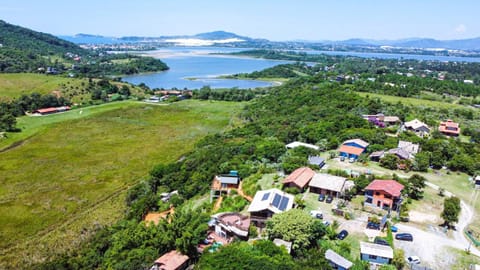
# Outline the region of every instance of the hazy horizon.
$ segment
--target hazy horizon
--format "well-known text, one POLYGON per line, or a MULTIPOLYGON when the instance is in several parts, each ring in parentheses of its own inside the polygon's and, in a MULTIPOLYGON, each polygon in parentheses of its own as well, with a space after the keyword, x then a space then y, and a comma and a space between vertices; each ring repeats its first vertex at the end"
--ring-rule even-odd
POLYGON ((480 2, 462 0, 453 2, 449 1, 382 1, 374 0, 358 2, 353 0, 337 1, 324 1, 302 0, 298 1, 276 0, 226 2, 217 0, 207 0, 200 3, 189 0, 162 2, 139 0, 134 2, 109 0, 101 1, 86 0, 79 4, 74 5, 66 1, 3 0, 0 4, 0 18, 10 23, 56 35, 74 35, 80 33, 115 37, 128 36, 151 36, 191 35, 221 30, 254 38, 264 38, 275 41, 296 40, 306 40, 310 41, 360 39, 393 40, 415 38, 430 38, 441 40, 466 39, 480 37, 480 21, 476 20, 476 12, 480 7, 480 2))

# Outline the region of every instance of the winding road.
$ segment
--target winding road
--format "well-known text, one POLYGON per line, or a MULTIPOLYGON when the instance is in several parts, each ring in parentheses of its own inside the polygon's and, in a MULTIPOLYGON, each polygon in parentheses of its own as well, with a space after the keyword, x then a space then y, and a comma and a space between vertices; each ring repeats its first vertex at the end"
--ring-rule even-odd
MULTIPOLYGON (((456 229, 450 238, 439 226, 429 226, 427 230, 419 228, 409 224, 401 223, 395 225, 399 230, 399 232, 407 232, 412 234, 414 238, 414 242, 399 241, 395 239, 395 246, 404 250, 406 256, 419 256, 424 264, 435 266, 434 269, 446 269, 456 262, 456 255, 448 249, 449 247, 461 250, 465 250, 470 249, 470 253, 476 256, 480 257, 480 252, 466 237, 464 233, 465 229, 472 220, 474 215, 474 209, 462 200, 461 202, 461 210, 459 220, 456 225, 456 229)), ((440 187, 427 181, 426 185, 436 190, 440 190, 440 187)), ((445 196, 455 196, 451 192, 445 191, 445 196)))

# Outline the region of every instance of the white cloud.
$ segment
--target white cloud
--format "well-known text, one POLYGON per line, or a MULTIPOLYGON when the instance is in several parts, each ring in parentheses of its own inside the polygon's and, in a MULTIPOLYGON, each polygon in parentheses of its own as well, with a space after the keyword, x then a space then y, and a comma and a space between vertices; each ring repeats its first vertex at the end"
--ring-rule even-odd
POLYGON ((455 32, 460 33, 465 33, 467 30, 465 25, 464 24, 460 24, 455 28, 455 32))

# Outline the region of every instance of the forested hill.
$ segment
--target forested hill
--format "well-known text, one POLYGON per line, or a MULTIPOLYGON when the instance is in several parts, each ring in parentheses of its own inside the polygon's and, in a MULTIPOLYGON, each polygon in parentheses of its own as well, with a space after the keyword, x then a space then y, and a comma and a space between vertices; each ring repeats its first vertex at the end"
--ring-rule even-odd
POLYGON ((114 75, 133 74, 143 72, 151 72, 162 71, 168 69, 167 65, 158 59, 126 54, 110 54, 101 50, 90 50, 84 49, 73 43, 58 38, 52 35, 34 31, 26 28, 10 24, 0 20, 0 73, 37 72, 51 74, 57 74, 68 73, 72 76, 100 77, 110 75, 114 75))
POLYGON ((30 53, 42 55, 63 54, 70 52, 71 53, 82 55, 89 52, 73 43, 60 39, 52 35, 31 30, 23 27, 10 24, 4 21, 0 20, 0 43, 2 46, 0 50, 11 49, 21 50, 30 53))
POLYGON ((31 72, 36 71, 40 68, 45 68, 52 65, 55 61, 62 60, 68 52, 72 55, 87 55, 89 52, 75 44, 58 38, 52 35, 34 31, 26 28, 10 24, 0 20, 0 72, 31 72))

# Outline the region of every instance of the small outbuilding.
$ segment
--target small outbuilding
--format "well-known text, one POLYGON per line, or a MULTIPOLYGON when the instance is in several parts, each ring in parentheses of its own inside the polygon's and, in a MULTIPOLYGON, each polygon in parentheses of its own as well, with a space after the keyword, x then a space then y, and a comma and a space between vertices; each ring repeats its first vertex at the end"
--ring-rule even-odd
POLYGON ((334 251, 330 249, 328 249, 325 253, 325 257, 329 262, 332 268, 338 270, 346 270, 350 269, 353 265, 353 263, 345 258, 334 251))
POLYGON ((153 266, 149 269, 152 270, 183 270, 187 268, 188 267, 189 257, 175 250, 173 250, 163 255, 155 261, 153 266))
POLYGON ((311 165, 315 165, 320 167, 318 168, 322 168, 325 164, 325 159, 319 156, 309 156, 308 159, 308 163, 311 165))
POLYGON ((281 246, 285 247, 288 253, 290 254, 291 252, 292 246, 292 242, 281 240, 283 239, 275 238, 273 241, 273 243, 277 246, 281 247, 281 246))
POLYGON ((361 260, 371 262, 369 263, 376 264, 389 264, 393 258, 393 249, 389 246, 372 243, 362 242, 360 242, 360 252, 361 260))
POLYGON ((304 147, 319 151, 319 147, 318 146, 306 143, 296 141, 291 143, 290 143, 286 145, 286 148, 289 149, 293 149, 299 147, 304 147))

